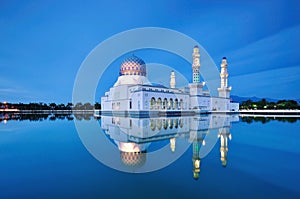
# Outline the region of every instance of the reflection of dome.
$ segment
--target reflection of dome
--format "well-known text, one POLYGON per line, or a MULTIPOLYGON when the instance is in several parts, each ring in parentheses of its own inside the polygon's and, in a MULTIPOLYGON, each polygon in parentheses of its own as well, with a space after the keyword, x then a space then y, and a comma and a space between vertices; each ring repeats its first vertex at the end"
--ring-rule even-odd
POLYGON ((125 59, 122 63, 120 69, 120 76, 125 75, 133 75, 146 76, 146 65, 144 61, 138 57, 134 55, 132 55, 132 56, 125 59))
POLYGON ((132 168, 137 167, 141 167, 146 161, 146 152, 125 152, 121 151, 120 156, 121 156, 121 160, 126 166, 130 166, 132 168))
POLYGON ((130 166, 130 168, 141 167, 146 161, 146 145, 141 145, 136 143, 130 142, 116 142, 120 151, 120 156, 122 163, 127 166, 130 166))

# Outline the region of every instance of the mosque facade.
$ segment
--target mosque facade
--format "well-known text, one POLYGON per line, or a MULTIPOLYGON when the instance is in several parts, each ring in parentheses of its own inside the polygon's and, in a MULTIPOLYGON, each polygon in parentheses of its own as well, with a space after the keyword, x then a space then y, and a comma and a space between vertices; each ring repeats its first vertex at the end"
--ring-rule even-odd
POLYGON ((209 91, 204 89, 205 82, 200 82, 200 57, 199 46, 194 46, 192 55, 193 59, 192 67, 193 73, 192 82, 186 88, 176 88, 176 81, 175 72, 172 71, 170 77, 170 86, 168 87, 151 83, 147 78, 147 73, 145 61, 134 55, 124 60, 121 65, 118 80, 102 98, 101 96, 101 114, 104 115, 114 114, 127 115, 149 115, 153 114, 166 115, 178 115, 202 113, 225 112, 223 113, 237 112, 239 109, 239 104, 230 102, 230 95, 231 87, 228 86, 228 80, 227 61, 225 57, 222 59, 220 77, 220 86, 218 89, 219 96, 210 96, 209 91))

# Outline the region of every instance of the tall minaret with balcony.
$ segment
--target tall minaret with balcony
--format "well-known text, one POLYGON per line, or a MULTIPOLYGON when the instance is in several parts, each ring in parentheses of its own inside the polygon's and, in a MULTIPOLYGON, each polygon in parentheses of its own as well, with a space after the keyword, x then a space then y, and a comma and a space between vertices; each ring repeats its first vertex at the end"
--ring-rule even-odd
POLYGON ((196 45, 193 49, 193 55, 192 53, 193 61, 192 67, 193 73, 193 83, 200 83, 200 58, 199 47, 197 46, 196 45))
POLYGON ((198 45, 193 48, 192 59, 193 57, 192 67, 193 75, 192 80, 193 82, 189 84, 190 98, 190 103, 191 109, 196 110, 200 110, 201 108, 198 102, 198 97, 202 95, 203 95, 203 87, 205 84, 203 81, 201 84, 200 79, 200 53, 198 45))
POLYGON ((228 66, 226 57, 223 57, 221 65, 221 70, 220 74, 221 84, 219 89, 218 87, 219 97, 226 98, 230 98, 230 95, 231 87, 228 87, 228 69, 227 71, 228 66))

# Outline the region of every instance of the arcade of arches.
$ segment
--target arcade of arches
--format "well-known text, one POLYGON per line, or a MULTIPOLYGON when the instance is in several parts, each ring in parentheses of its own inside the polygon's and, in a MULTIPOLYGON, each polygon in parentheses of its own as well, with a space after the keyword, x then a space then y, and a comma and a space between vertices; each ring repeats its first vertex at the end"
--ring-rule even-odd
POLYGON ((162 100, 161 98, 155 99, 153 96, 150 101, 150 110, 182 110, 183 108, 183 101, 182 99, 178 100, 177 98, 175 99, 170 98, 170 99, 165 98, 162 100))

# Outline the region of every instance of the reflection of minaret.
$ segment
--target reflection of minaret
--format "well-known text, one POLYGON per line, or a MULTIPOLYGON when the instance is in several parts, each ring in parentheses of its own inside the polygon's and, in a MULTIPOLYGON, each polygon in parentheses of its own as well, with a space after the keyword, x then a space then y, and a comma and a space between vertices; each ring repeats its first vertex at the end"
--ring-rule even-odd
POLYGON ((220 74, 221 82, 220 88, 218 88, 219 93, 219 97, 227 98, 231 97, 230 96, 231 87, 228 87, 228 72, 227 68, 228 66, 226 57, 223 57, 221 65, 221 70, 220 74))
POLYGON ((200 157, 199 153, 200 149, 200 144, 201 146, 200 142, 193 142, 193 146, 192 144, 193 150, 193 154, 192 158, 193 164, 193 177, 196 181, 197 180, 199 179, 200 167, 200 157))
POLYGON ((170 88, 175 88, 176 86, 175 72, 173 71, 172 70, 170 77, 170 88))
POLYGON ((222 163, 222 166, 225 167, 227 166, 227 161, 228 145, 228 139, 232 140, 231 139, 231 135, 229 131, 229 128, 227 127, 223 128, 220 128, 219 131, 219 135, 218 135, 220 139, 220 159, 222 163))
POLYGON ((197 180, 199 179, 200 169, 200 161, 201 163, 200 156, 200 149, 202 142, 203 144, 204 138, 203 140, 204 136, 203 131, 199 131, 198 127, 199 125, 199 120, 198 120, 195 118, 191 118, 190 121, 190 134, 189 141, 192 142, 193 152, 192 159, 193 167, 192 172, 193 170, 193 177, 196 181, 197 180))
POLYGON ((170 138, 170 148, 172 152, 175 152, 176 144, 176 138, 174 137, 175 138, 170 138))

